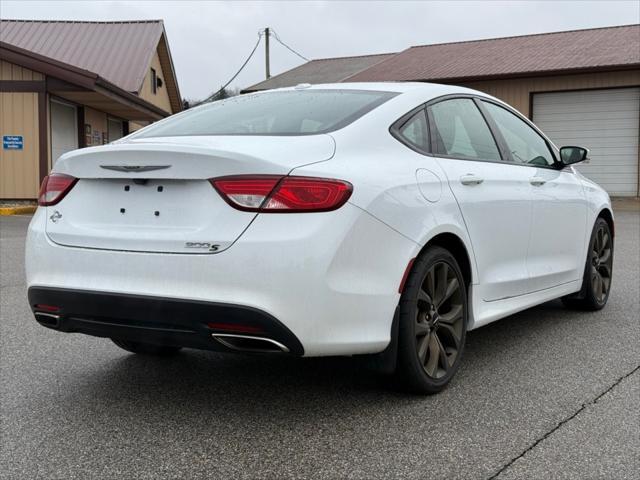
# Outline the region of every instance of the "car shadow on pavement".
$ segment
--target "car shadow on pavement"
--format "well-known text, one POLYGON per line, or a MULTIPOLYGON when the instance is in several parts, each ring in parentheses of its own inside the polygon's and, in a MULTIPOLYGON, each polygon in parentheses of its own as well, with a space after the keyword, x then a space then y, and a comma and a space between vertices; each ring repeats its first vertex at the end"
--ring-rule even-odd
MULTIPOLYGON (((554 347, 549 341, 557 341, 559 331, 588 320, 583 312, 569 312, 559 302, 550 302, 469 333, 462 366, 451 386, 438 396, 426 397, 407 394, 396 387, 389 377, 378 375, 359 357, 299 358, 274 355, 247 355, 185 350, 171 357, 156 357, 122 353, 118 356, 101 364, 99 369, 68 390, 76 395, 83 389, 87 396, 137 404, 142 396, 154 402, 166 402, 168 407, 181 408, 188 404, 190 408, 215 409, 228 409, 232 404, 234 414, 246 414, 259 404, 260 412, 269 411, 272 416, 283 405, 291 405, 287 397, 297 398, 299 403, 319 409, 330 408, 331 403, 323 403, 337 396, 360 401, 370 398, 376 402, 421 401, 457 393, 461 389, 467 390, 479 381, 485 384, 500 381, 505 369, 517 368, 522 354, 536 348, 543 350, 554 347)), ((289 410, 280 412, 286 416, 291 414, 289 410)))

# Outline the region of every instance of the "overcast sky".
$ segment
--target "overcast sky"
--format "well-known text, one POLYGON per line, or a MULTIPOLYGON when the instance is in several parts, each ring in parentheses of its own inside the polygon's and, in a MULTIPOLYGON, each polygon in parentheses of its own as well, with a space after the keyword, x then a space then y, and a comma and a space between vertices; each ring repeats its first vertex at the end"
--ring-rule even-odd
MULTIPOLYGON (((409 46, 426 44, 635 23, 640 23, 640 1, 451 1, 447 2, 409 1, 283 1, 277 2, 201 1, 61 1, 49 2, 0 0, 0 14, 1 18, 32 19, 110 20, 163 19, 165 25, 182 95, 191 99, 201 99, 228 81, 248 55, 258 38, 258 31, 268 26, 274 29, 283 41, 309 59, 401 51, 409 46)), ((251 61, 231 86, 243 88, 264 79, 264 48, 262 44, 251 61)), ((271 55, 271 71, 273 75, 297 66, 304 61, 272 40, 271 55)))

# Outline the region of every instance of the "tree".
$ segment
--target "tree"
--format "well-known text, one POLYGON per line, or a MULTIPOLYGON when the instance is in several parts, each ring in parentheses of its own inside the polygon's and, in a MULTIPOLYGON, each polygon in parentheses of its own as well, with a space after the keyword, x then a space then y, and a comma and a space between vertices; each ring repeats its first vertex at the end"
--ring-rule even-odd
POLYGON ((203 103, 206 103, 221 100, 235 96, 239 95, 241 89, 237 88, 221 88, 212 95, 203 100, 196 100, 184 98, 182 101, 184 110, 197 106, 203 103))
POLYGON ((217 91, 214 95, 209 98, 208 101, 216 101, 221 100, 235 96, 239 94, 239 89, 221 88, 221 89, 217 91))

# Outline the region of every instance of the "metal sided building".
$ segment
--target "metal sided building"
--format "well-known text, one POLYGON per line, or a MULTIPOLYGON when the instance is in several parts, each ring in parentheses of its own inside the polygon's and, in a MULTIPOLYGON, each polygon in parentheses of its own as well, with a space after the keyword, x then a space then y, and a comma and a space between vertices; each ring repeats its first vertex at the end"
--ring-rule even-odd
POLYGON ((104 144, 119 138, 144 125, 182 110, 182 102, 164 27, 162 21, 93 22, 0 20, 0 133, 3 143, 0 153, 0 199, 36 199, 40 183, 59 156, 73 149, 104 144))
POLYGON ((244 90, 255 91, 304 83, 389 81, 414 81, 455 84, 480 90, 509 103, 531 119, 558 145, 580 145, 591 149, 590 160, 576 168, 600 184, 613 196, 638 196, 640 188, 640 25, 622 26, 411 47, 394 55, 315 60, 244 90), (373 59, 370 66, 362 58, 373 59), (351 68, 352 75, 344 75, 351 68))

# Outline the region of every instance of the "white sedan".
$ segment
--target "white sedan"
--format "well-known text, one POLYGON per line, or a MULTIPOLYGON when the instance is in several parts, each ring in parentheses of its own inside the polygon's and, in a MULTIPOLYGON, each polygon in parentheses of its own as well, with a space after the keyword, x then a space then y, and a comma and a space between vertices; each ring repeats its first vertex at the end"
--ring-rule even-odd
POLYGON ((586 159, 587 150, 572 145, 559 149, 527 119, 503 102, 480 92, 459 87, 419 83, 352 83, 298 87, 242 96, 194 108, 151 125, 111 145, 79 150, 62 155, 42 184, 37 211, 28 230, 26 261, 29 303, 39 323, 52 329, 111 338, 118 346, 136 353, 170 354, 182 347, 309 356, 372 355, 383 371, 392 372, 413 392, 438 392, 448 383, 460 365, 467 331, 560 296, 571 307, 600 310, 606 303, 611 287, 614 228, 611 204, 604 190, 578 173, 571 165, 586 159))

